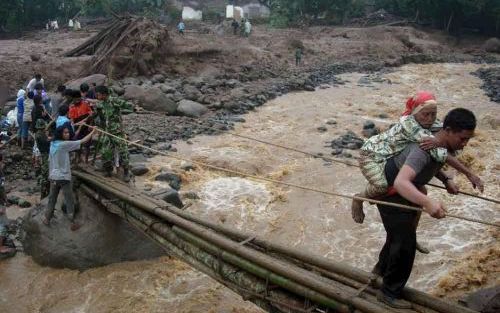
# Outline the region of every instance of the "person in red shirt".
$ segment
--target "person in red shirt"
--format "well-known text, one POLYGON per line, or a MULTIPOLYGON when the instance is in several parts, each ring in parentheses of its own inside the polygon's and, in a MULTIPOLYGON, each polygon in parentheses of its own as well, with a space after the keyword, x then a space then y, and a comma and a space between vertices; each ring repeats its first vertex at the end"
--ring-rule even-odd
MULTIPOLYGON (((68 116, 71 120, 73 124, 75 124, 83 121, 83 123, 90 124, 93 116, 93 111, 90 102, 86 99, 81 97, 80 91, 74 90, 73 93, 73 102, 70 106, 68 116)), ((81 147, 84 151, 84 160, 87 164, 90 153, 91 140, 81 147)), ((76 136, 73 140, 80 140, 86 136, 89 132, 88 127, 83 126, 80 132, 76 136)), ((79 163, 81 156, 81 150, 77 154, 77 163, 79 163)))

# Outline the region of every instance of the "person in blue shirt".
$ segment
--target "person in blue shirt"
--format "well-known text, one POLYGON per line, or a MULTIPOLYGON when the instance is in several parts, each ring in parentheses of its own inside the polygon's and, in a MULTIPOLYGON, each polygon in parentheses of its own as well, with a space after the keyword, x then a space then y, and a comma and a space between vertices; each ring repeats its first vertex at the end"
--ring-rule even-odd
POLYGON ((55 138, 50 144, 49 157, 49 176, 50 184, 49 201, 45 212, 45 216, 42 221, 45 225, 49 226, 54 213, 55 207, 59 193, 62 191, 64 197, 67 215, 71 223, 70 229, 74 231, 80 228, 81 225, 77 224, 75 220, 75 199, 73 194, 70 157, 69 153, 80 149, 81 145, 89 141, 95 132, 95 128, 86 136, 82 140, 71 141, 70 134, 68 127, 63 126, 56 129, 55 138))
POLYGON ((23 116, 24 112, 24 102, 26 94, 25 90, 21 89, 20 89, 17 94, 17 102, 16 100, 17 106, 17 111, 18 135, 18 141, 20 142, 22 135, 23 116))
POLYGON ((184 22, 181 20, 177 26, 177 27, 179 34, 184 35, 185 27, 186 27, 184 22))
POLYGON ((75 138, 75 133, 74 128, 71 121, 67 116, 69 112, 69 107, 68 105, 64 105, 59 108, 58 113, 58 118, 57 118, 55 123, 56 125, 56 129, 63 127, 69 128, 68 129, 70 133, 70 138, 73 139, 75 138))

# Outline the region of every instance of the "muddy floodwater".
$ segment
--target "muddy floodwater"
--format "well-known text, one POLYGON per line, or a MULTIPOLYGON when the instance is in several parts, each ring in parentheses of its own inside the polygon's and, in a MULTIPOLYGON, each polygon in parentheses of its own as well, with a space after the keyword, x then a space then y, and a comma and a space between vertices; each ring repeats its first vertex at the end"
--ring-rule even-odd
MULTIPOLYGON (((439 114, 441 119, 450 108, 464 107, 475 111, 479 122, 479 130, 462 157, 486 183, 485 195, 500 199, 500 135, 491 118, 500 114, 500 105, 489 101, 480 88, 481 81, 470 73, 480 68, 474 64, 432 64, 428 65, 410 65, 376 77, 353 73, 340 76, 346 84, 309 92, 289 94, 276 99, 244 117, 247 122, 236 125, 236 133, 316 153, 331 154, 326 143, 350 130, 360 134, 364 121, 371 120, 383 129, 395 121, 403 109, 406 98, 417 90, 426 89, 435 92, 440 103, 439 114), (319 126, 327 126, 327 132, 318 131, 319 126)), ((30 258, 19 253, 15 258, 0 263, 0 307, 2 312, 235 312, 262 312, 258 308, 215 282, 178 261, 166 257, 155 260, 112 265, 83 272, 43 268, 33 263, 30 258)), ((351 220, 348 200, 228 175, 198 168, 184 175, 182 191, 194 191, 199 197, 188 210, 205 218, 227 224, 312 253, 370 270, 375 263, 385 236, 382 224, 374 206, 367 206, 365 223, 359 226, 351 220)), ((417 234, 419 242, 431 249, 430 255, 417 254, 409 285, 425 291, 439 293, 449 285, 465 292, 477 287, 500 283, 498 258, 500 251, 498 231, 486 226, 451 218, 436 220, 423 215, 417 234)), ((310 157, 235 137, 228 133, 217 136, 198 136, 190 144, 177 142, 178 155, 231 169, 337 193, 352 194, 362 188, 364 180, 358 169, 310 157)), ((476 199, 449 195, 440 190, 429 189, 431 196, 445 202, 450 212, 490 221, 500 221, 500 206, 476 199)), ((161 183, 153 181, 154 174, 165 168, 177 169, 181 162, 158 156, 148 161, 152 171, 149 176, 136 180, 137 187, 149 187, 161 183)), ((459 175, 455 178, 463 190, 472 191, 465 178, 459 175)))

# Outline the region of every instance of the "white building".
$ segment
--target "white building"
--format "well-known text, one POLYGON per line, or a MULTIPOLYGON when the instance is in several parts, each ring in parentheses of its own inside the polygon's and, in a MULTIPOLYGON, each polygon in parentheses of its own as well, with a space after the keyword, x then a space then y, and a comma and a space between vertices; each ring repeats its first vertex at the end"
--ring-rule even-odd
POLYGON ((258 2, 251 2, 241 6, 227 5, 226 10, 226 18, 230 19, 234 18, 238 20, 242 18, 251 18, 249 19, 258 18, 268 18, 270 15, 270 10, 267 6, 263 5, 258 2))
POLYGON ((182 19, 185 20, 202 20, 203 16, 203 14, 201 10, 196 10, 190 7, 186 6, 184 6, 182 12, 182 19))

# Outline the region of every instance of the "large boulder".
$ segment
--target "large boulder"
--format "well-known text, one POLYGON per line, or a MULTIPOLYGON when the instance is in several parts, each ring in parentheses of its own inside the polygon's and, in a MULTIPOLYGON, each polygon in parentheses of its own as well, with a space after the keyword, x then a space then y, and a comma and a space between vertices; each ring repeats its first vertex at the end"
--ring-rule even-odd
POLYGON ((146 90, 142 87, 138 85, 126 85, 124 88, 124 93, 123 98, 134 101, 142 101, 146 90))
POLYGON ((25 253, 32 256, 35 261, 43 266, 84 270, 90 268, 97 267, 119 262, 149 259, 165 255, 164 251, 144 235, 115 215, 108 212, 96 205, 94 201, 81 193, 78 195, 80 207, 76 220, 83 225, 78 231, 70 231, 70 222, 58 208, 55 212, 55 217, 51 221, 50 226, 46 226, 42 223, 43 211, 46 207, 46 201, 42 201, 40 205, 31 210, 25 217, 22 224, 22 234, 21 239, 25 253))
POLYGON ((197 102, 189 100, 183 100, 179 102, 179 104, 177 110, 178 113, 189 117, 200 117, 205 114, 209 111, 205 106, 197 102))
POLYGON ((484 43, 483 48, 485 51, 493 53, 500 53, 500 39, 496 38, 490 38, 484 43))
POLYGON ((170 98, 165 95, 159 88, 151 88, 146 91, 143 102, 142 101, 141 106, 147 110, 159 112, 165 112, 169 114, 175 114, 177 109, 177 103, 170 98))
POLYGON ((94 83, 98 86, 100 85, 104 85, 106 81, 106 75, 100 74, 94 74, 89 76, 70 81, 65 83, 66 88, 73 89, 79 89, 81 84, 86 83, 90 86, 93 82, 94 83))
POLYGON ((136 101, 140 106, 149 111, 162 112, 170 114, 175 114, 177 109, 177 103, 163 93, 161 89, 157 88, 151 88, 147 89, 136 85, 130 85, 125 87, 125 92, 123 97, 128 100, 136 101))
POLYGON ((186 85, 182 88, 184 89, 185 98, 186 98, 190 100, 195 100, 199 99, 202 95, 202 94, 199 90, 199 89, 194 86, 190 85, 186 85))

